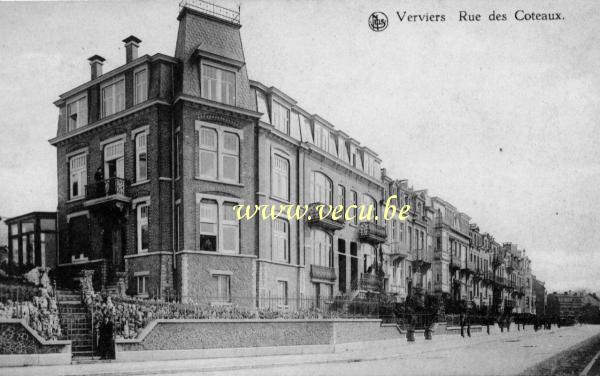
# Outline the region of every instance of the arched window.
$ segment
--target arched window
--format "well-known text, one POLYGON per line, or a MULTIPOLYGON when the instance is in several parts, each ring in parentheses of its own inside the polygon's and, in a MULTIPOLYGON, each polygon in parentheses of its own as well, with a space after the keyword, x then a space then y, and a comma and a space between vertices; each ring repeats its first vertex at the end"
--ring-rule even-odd
POLYGON ((318 229, 313 229, 313 264, 327 267, 331 267, 333 245, 333 241, 332 236, 323 231, 318 229))
POLYGON ((367 194, 363 194, 362 204, 364 205, 364 214, 371 213, 370 217, 370 221, 372 222, 376 222, 375 218, 378 214, 378 207, 377 202, 374 198, 367 194))
POLYGON ((319 172, 315 172, 314 181, 314 202, 316 202, 328 205, 333 205, 333 184, 331 180, 325 175, 319 172))

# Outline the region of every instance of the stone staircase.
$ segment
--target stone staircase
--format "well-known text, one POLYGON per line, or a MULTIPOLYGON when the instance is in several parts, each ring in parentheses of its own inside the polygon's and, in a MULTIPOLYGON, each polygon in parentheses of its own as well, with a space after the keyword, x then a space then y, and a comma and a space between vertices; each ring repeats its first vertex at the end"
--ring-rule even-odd
POLYGON ((91 317, 87 307, 81 301, 81 293, 73 290, 58 290, 57 293, 60 316, 62 328, 68 339, 72 341, 72 350, 73 358, 86 358, 93 359, 95 347, 93 341, 93 337, 91 317))

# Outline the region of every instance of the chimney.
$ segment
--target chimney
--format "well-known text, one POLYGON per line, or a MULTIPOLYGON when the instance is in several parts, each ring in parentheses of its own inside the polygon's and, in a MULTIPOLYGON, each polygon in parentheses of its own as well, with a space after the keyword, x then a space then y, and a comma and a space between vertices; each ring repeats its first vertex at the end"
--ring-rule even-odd
POLYGON ((105 60, 104 58, 98 55, 94 55, 88 59, 90 61, 91 71, 91 80, 93 80, 102 75, 102 67, 103 63, 105 60))
POLYGON ((138 47, 140 42, 141 44, 141 40, 136 37, 132 35, 131 35, 123 40, 124 44, 125 42, 126 58, 126 63, 128 63, 138 58, 138 47))

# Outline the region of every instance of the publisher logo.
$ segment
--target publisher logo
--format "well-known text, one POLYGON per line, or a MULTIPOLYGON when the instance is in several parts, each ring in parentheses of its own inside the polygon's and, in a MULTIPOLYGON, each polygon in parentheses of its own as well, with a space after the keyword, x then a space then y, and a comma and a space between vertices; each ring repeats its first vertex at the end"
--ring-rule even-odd
POLYGON ((368 22, 370 28, 374 31, 378 32, 382 31, 386 29, 388 25, 388 18, 386 14, 382 12, 373 12, 370 16, 368 22))

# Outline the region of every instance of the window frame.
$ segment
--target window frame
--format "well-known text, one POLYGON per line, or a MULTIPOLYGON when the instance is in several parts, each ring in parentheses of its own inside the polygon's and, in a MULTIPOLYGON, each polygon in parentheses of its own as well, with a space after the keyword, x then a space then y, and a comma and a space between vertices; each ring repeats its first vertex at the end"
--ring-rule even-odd
POLYGON ((291 165, 289 157, 287 157, 280 153, 274 152, 276 153, 272 153, 271 164, 271 195, 276 198, 287 201, 291 200, 290 199, 290 173, 291 165), (277 162, 279 160, 286 165, 288 171, 283 171, 283 169, 277 168, 277 162), (280 192, 281 188, 285 190, 285 192, 280 192), (282 184, 286 185, 284 186, 278 186, 282 184))
POLYGON ((272 256, 274 260, 278 261, 282 261, 288 263, 290 262, 290 226, 289 221, 282 218, 276 218, 272 223, 272 249, 273 251, 272 256), (283 224, 283 231, 279 231, 276 227, 275 223, 279 223, 283 224), (278 244, 279 246, 278 240, 283 241, 284 248, 283 250, 279 249, 278 244), (280 257, 282 253, 283 257, 280 257))
POLYGON ((233 106, 237 106, 237 87, 238 71, 212 62, 200 61, 200 87, 201 97, 211 101, 233 106), (233 84, 232 93, 233 93, 232 104, 227 101, 222 99, 226 98, 223 95, 221 86, 224 82, 222 78, 221 72, 228 72, 233 74, 233 84), (209 79, 205 69, 209 67, 216 70, 215 87, 215 94, 213 98, 205 92, 204 88, 205 86, 204 82, 205 78, 209 79))
POLYGON ((241 179, 241 168, 243 137, 242 131, 232 127, 223 126, 202 121, 196 121, 195 126, 195 143, 196 147, 195 170, 195 178, 202 180, 206 180, 228 184, 240 185, 241 179), (224 177, 223 162, 223 157, 235 157, 236 155, 230 152, 225 151, 224 146, 224 140, 225 134, 229 134, 237 136, 237 180, 233 179, 228 179, 224 177), (209 153, 207 152, 215 153, 216 159, 216 177, 205 174, 201 174, 201 156, 202 152, 209 153), (201 136, 203 128, 216 132, 216 150, 201 147, 201 136))
POLYGON ((149 199, 144 201, 140 202, 136 205, 136 249, 138 254, 143 254, 148 253, 150 246, 149 226, 150 208, 150 203, 149 199), (142 227, 145 225, 146 226, 148 235, 148 240, 147 248, 143 248, 143 241, 142 237, 143 233, 142 227), (142 220, 142 210, 145 206, 146 212, 145 220, 142 220))
POLYGON ((221 303, 231 303, 231 275, 227 274, 213 274, 212 276, 216 281, 217 285, 215 301, 221 303), (223 286, 222 280, 226 280, 227 284, 225 295, 221 290, 223 286))
POLYGON ((272 124, 275 129, 287 135, 290 135, 291 112, 289 108, 280 102, 273 99, 272 102, 272 124), (284 124, 279 123, 282 120, 284 120, 284 124))
POLYGON ((134 133, 133 134, 135 150, 135 181, 138 183, 144 182, 149 180, 149 169, 148 167, 149 163, 148 142, 149 136, 149 132, 147 128, 134 133), (140 165, 140 158, 142 154, 145 154, 145 177, 142 178, 140 174, 141 170, 140 165), (139 141, 141 137, 145 137, 145 141, 143 146, 140 146, 139 141))
POLYGON ((69 178, 69 200, 75 200, 80 199, 85 197, 85 187, 87 184, 87 151, 83 151, 68 156, 69 178), (78 188, 80 192, 76 195, 73 194, 73 174, 77 174, 78 181, 78 188), (72 164, 75 158, 83 158, 82 167, 76 168, 74 172, 72 164))
POLYGON ((121 75, 102 84, 100 90, 101 118, 105 118, 115 114, 122 111, 126 109, 126 87, 125 76, 121 75), (111 113, 107 113, 107 105, 104 96, 105 90, 110 87, 112 88, 111 98, 112 100, 111 107, 111 113), (117 104, 118 102, 117 97, 117 85, 123 82, 122 103, 122 108, 118 108, 117 104))
MULTIPOLYGON (((202 202, 211 202, 215 203, 217 207, 216 228, 216 245, 214 251, 209 250, 205 252, 225 254, 241 254, 241 224, 239 220, 235 220, 237 227, 237 235, 236 250, 225 250, 223 247, 223 226, 232 226, 234 221, 225 220, 223 208, 227 205, 239 205, 243 204, 243 200, 235 197, 221 196, 209 194, 197 193, 196 196, 196 241, 197 249, 204 251, 201 246, 201 240, 202 232, 201 228, 202 218, 200 217, 201 213, 201 206, 202 202)), ((214 223, 212 222, 208 222, 204 221, 204 223, 214 223)))
POLYGON ((149 94, 149 70, 147 65, 143 65, 135 69, 133 73, 133 86, 134 106, 148 100, 149 94), (139 74, 141 74, 144 73, 145 77, 145 81, 143 85, 139 85, 136 80, 139 74), (140 99, 138 91, 138 86, 143 86, 142 87, 142 95, 140 99))
POLYGON ((314 171, 313 190, 313 203, 320 203, 326 205, 333 205, 333 180, 327 175, 320 171, 314 171), (327 195, 326 200, 322 200, 321 194, 317 195, 318 189, 317 191, 318 185, 318 176, 322 176, 324 178, 323 181, 328 186, 323 186, 323 195, 327 195))
POLYGON ((66 122, 66 126, 67 132, 71 132, 88 124, 88 111, 87 94, 82 94, 67 102, 65 108, 66 122), (77 121, 74 128, 71 127, 70 118, 69 110, 71 105, 77 104, 77 121), (83 107, 85 110, 85 117, 79 116, 81 113, 81 107, 80 103, 85 100, 85 106, 83 107))

